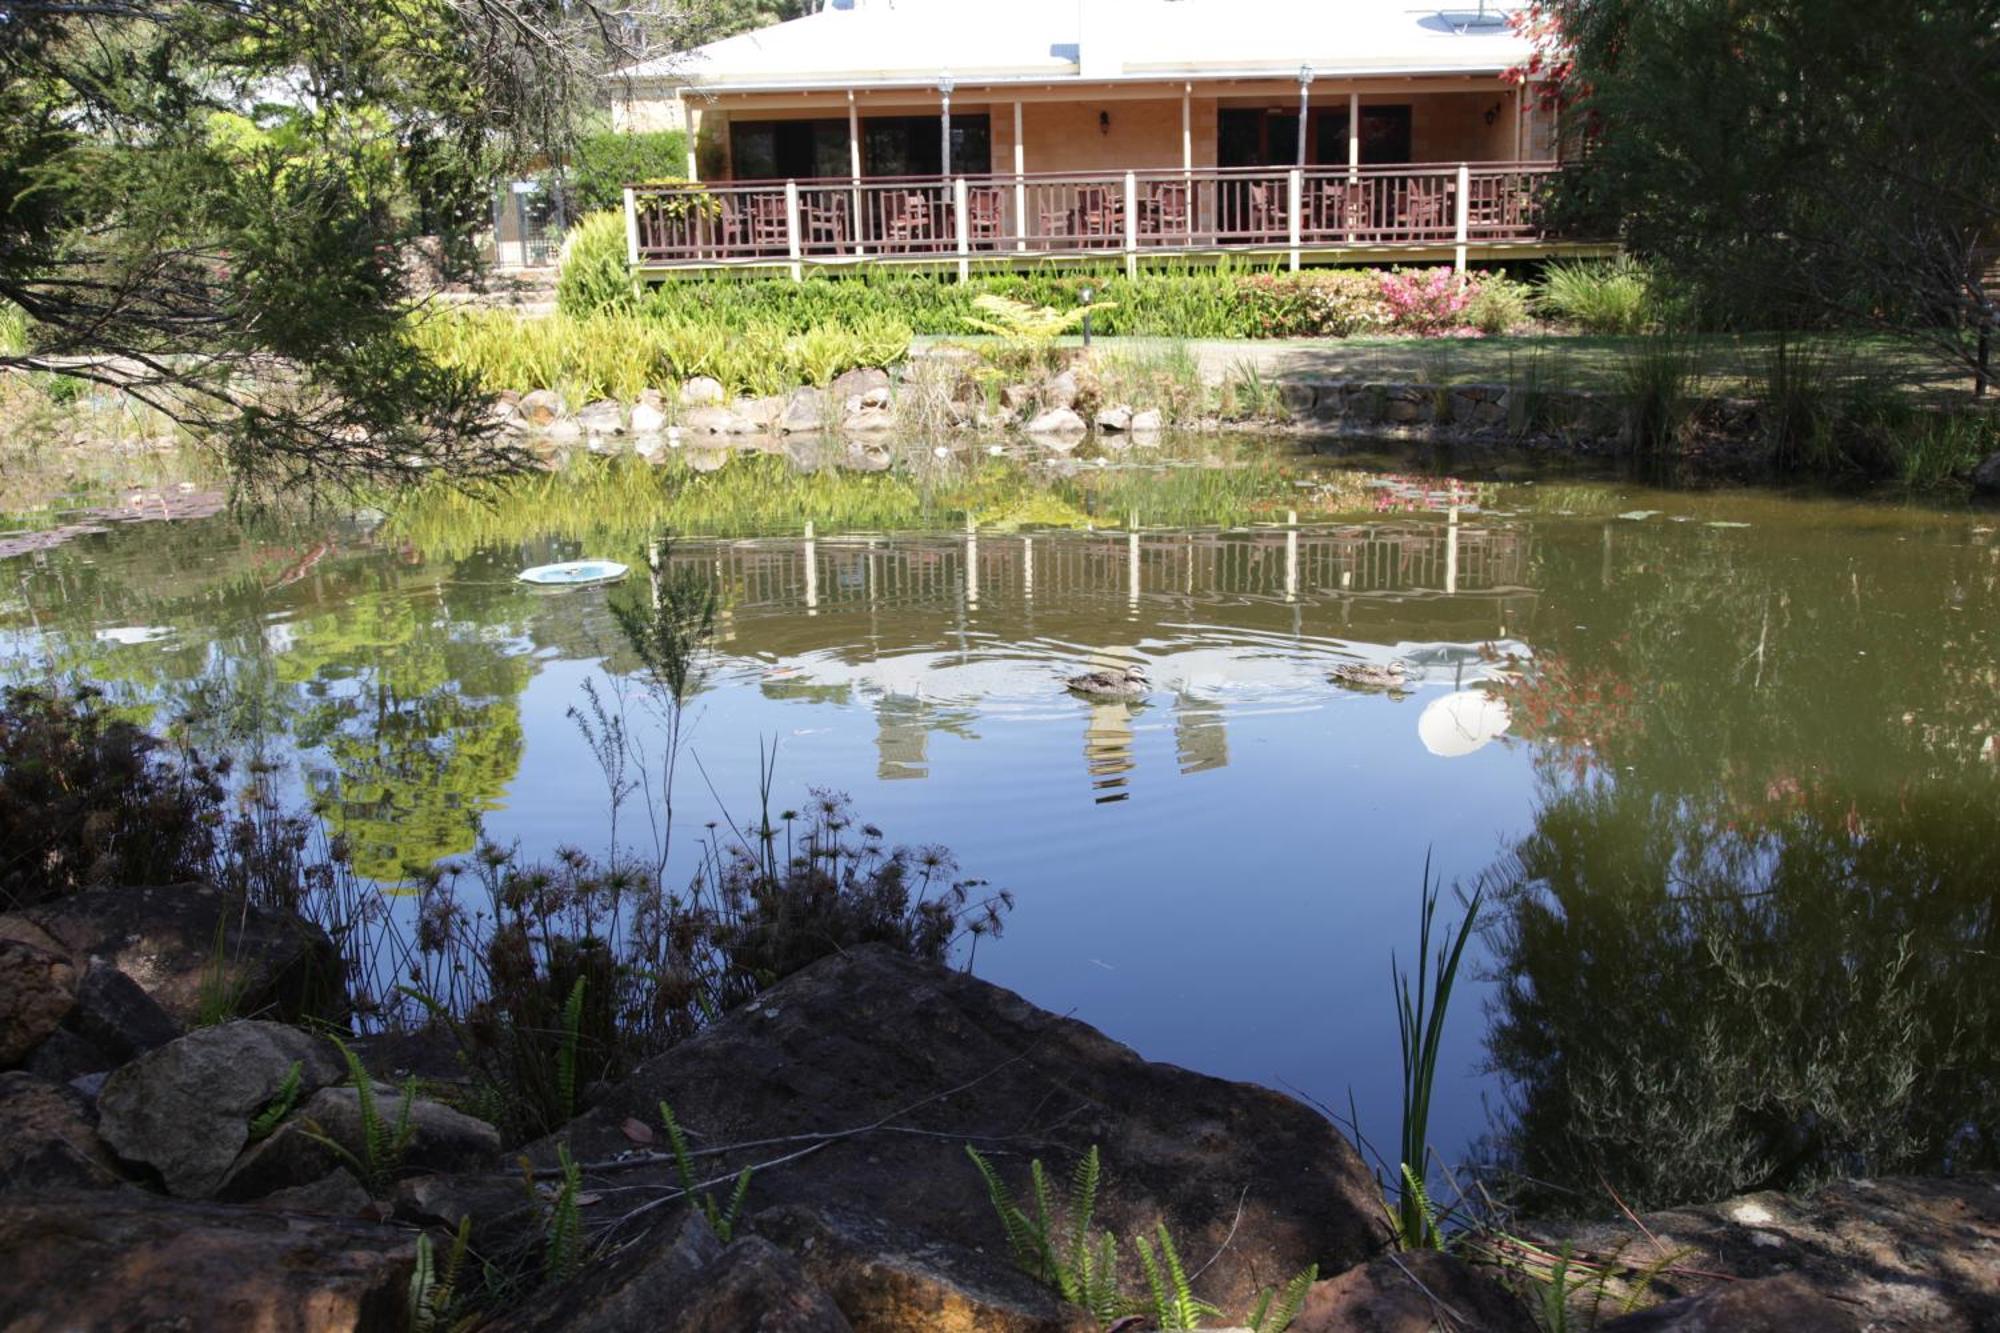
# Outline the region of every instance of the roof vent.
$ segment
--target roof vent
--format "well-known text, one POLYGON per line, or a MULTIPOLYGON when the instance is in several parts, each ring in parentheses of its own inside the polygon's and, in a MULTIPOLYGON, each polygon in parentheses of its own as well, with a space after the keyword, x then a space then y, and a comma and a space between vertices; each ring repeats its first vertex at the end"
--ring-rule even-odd
POLYGON ((1438 17, 1458 31, 1490 29, 1506 25, 1510 18, 1509 9, 1498 0, 1477 0, 1476 9, 1442 10, 1438 17))

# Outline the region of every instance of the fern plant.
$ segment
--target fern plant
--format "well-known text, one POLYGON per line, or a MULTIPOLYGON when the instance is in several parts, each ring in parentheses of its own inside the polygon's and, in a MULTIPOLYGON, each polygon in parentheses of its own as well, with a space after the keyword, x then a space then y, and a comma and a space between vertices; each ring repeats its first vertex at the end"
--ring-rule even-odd
POLYGON ((753 1169, 747 1166, 737 1175, 727 1206, 718 1206, 712 1192, 704 1191, 697 1197, 692 1161, 685 1134, 667 1102, 661 1101, 660 1110, 674 1160, 676 1172, 684 1194, 693 1198, 717 1238, 726 1246, 733 1238, 734 1227, 746 1202, 753 1169))
POLYGON ((1279 1293, 1268 1289, 1262 1293, 1248 1324, 1253 1333, 1285 1333, 1301 1311, 1313 1285, 1317 1282, 1319 1273, 1316 1263, 1299 1272, 1279 1293))
POLYGON ((579 1197, 581 1190, 581 1169, 571 1156, 566 1144, 558 1144, 558 1154, 561 1182, 550 1205, 545 1237, 544 1274, 551 1280, 565 1280, 574 1274, 582 1259, 582 1227, 579 1197))
POLYGON ((578 975, 566 999, 562 1015, 562 1037, 557 1053, 557 1087, 559 1100, 564 1120, 573 1118, 576 1112, 577 1059, 587 978, 578 975))
POLYGON ((287 1071, 276 1093, 251 1120, 248 1127, 249 1142, 256 1143, 270 1136, 294 1109, 300 1092, 303 1065, 301 1061, 293 1061, 287 1071))
POLYGON ((401 1169, 403 1158, 414 1135, 412 1116, 417 1084, 413 1077, 402 1085, 398 1107, 393 1119, 385 1116, 376 1098, 374 1081, 356 1053, 338 1038, 330 1038, 341 1054, 356 1092, 360 1127, 360 1149, 359 1153, 329 1136, 316 1121, 305 1122, 307 1136, 337 1155, 356 1175, 372 1196, 379 1198, 386 1194, 401 1169))
POLYGON ((420 1233, 417 1240, 415 1260, 408 1290, 406 1323, 412 1333, 442 1333, 455 1327, 448 1317, 456 1296, 458 1280, 470 1244, 472 1217, 466 1214, 461 1220, 441 1274, 437 1270, 433 1243, 428 1233, 420 1233))
POLYGON ((1162 1220, 1155 1228, 1160 1250, 1157 1258, 1145 1235, 1132 1238, 1148 1287, 1151 1315, 1160 1330, 1184 1330, 1201 1328, 1203 1318, 1221 1317, 1223 1311, 1195 1296, 1170 1232, 1162 1220))
POLYGON ((1055 1290, 1063 1299, 1084 1308, 1101 1323, 1108 1323, 1127 1312, 1128 1305, 1118 1288, 1116 1239, 1108 1232, 1092 1232, 1101 1175, 1101 1158, 1095 1144, 1072 1171, 1067 1207, 1059 1205, 1042 1162, 1036 1158, 1030 1165, 1032 1216, 1018 1203, 990 1163, 968 1144, 967 1152, 983 1179, 1017 1266, 1055 1290))

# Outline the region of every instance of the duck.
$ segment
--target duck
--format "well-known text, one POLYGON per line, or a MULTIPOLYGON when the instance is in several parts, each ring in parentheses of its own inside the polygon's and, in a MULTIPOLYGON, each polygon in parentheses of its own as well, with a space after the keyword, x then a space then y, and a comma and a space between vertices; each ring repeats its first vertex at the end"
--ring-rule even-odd
POLYGON ((1401 691, 1409 683, 1409 668, 1400 659, 1386 664, 1362 662, 1343 664, 1332 669, 1331 676, 1336 683, 1355 689, 1401 691))
POLYGON ((1094 699, 1136 701, 1144 699, 1150 691, 1146 670, 1143 665, 1135 664, 1121 670, 1103 669, 1067 678, 1063 684, 1070 692, 1094 699))

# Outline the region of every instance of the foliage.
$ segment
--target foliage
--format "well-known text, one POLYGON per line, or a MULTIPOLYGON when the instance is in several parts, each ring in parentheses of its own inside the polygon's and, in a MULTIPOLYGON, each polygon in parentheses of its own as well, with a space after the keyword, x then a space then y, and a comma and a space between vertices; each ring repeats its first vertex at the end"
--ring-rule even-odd
POLYGON ((206 875, 218 847, 213 828, 221 816, 226 771, 189 751, 167 752, 160 741, 105 709, 97 691, 86 687, 68 693, 13 687, 0 697, 0 864, 0 910, 18 910, 104 885, 175 884, 206 875))
POLYGON ((1142 1235, 1133 1238, 1147 1285, 1152 1315, 1157 1327, 1164 1330, 1198 1329, 1203 1319, 1223 1315, 1219 1308, 1194 1296, 1182 1262, 1165 1223, 1156 1224, 1160 1252, 1157 1259, 1147 1238, 1142 1235))
POLYGON ((1532 288, 1500 272, 1474 275, 1474 284, 1463 313, 1466 325, 1488 336, 1501 336, 1527 325, 1532 317, 1532 288))
POLYGON ((278 1090, 252 1118, 248 1125, 249 1141, 255 1143, 267 1138, 280 1125, 296 1106, 301 1086, 303 1063, 295 1060, 287 1070, 278 1090))
POLYGON ((1390 1216, 1396 1242, 1401 1249, 1439 1249, 1444 1240, 1426 1185, 1430 1152, 1428 1134, 1430 1106, 1442 1043, 1444 1020, 1464 949, 1476 921, 1482 895, 1475 893, 1452 940, 1431 959, 1429 943, 1440 891, 1432 885, 1427 858, 1423 881, 1416 986, 1412 992, 1410 977, 1392 962, 1392 976, 1396 987, 1402 1067, 1402 1101, 1398 1201, 1390 1216))
POLYGON ((25 311, 8 301, 0 298, 0 356, 13 356, 26 351, 29 343, 29 322, 25 311))
POLYGON ((1660 332, 1637 343, 1627 352, 1621 375, 1627 418, 1627 432, 1634 448, 1642 455, 1667 455, 1677 452, 1684 442, 1694 417, 1699 389, 1699 358, 1688 341, 1660 332))
POLYGON ((1241 309, 1221 311, 1225 331, 1196 334, 1191 330, 1183 336, 1242 336, 1266 338, 1345 337, 1379 331, 1389 323, 1376 274, 1360 270, 1307 270, 1299 272, 1253 274, 1235 282, 1235 294, 1241 309))
POLYGON ((459 1295, 459 1281, 470 1246, 473 1218, 469 1213, 461 1218, 441 1274, 437 1271, 434 1246, 429 1233, 419 1232, 415 1257, 406 1300, 406 1324, 412 1333, 442 1333, 454 1327, 450 1317, 459 1295))
POLYGON ((1422 270, 1396 269, 1378 275, 1378 285, 1388 327, 1424 337, 1459 335, 1469 332, 1467 314, 1475 288, 1470 276, 1462 276, 1447 266, 1422 270))
POLYGON ((114 0, 80 6, 34 0, 9 6, 0 72, 0 199, 0 299, 27 312, 37 333, 32 350, 0 354, 10 368, 53 369, 128 393, 209 441, 241 479, 275 487, 408 478, 439 468, 462 474, 510 470, 522 460, 494 431, 471 378, 432 362, 411 338, 406 314, 421 297, 423 262, 457 275, 473 264, 472 235, 490 209, 490 181, 545 154, 561 155, 608 64, 627 60, 680 21, 660 6, 610 8, 564 0, 420 0, 398 5, 322 0, 248 0, 240 4, 114 0))
POLYGON ((1625 254, 1610 260, 1555 261, 1544 267, 1535 295, 1536 305, 1549 317, 1590 334, 1631 335, 1643 332, 1655 316, 1654 279, 1641 263, 1625 254))
POLYGON ((584 1244, 580 1208, 581 1170, 570 1154, 568 1144, 560 1141, 557 1146, 560 1182, 550 1202, 545 1224, 543 1270, 546 1280, 563 1281, 573 1276, 582 1263, 584 1244))
POLYGON ((678 178, 686 169, 687 135, 681 131, 629 131, 607 130, 578 136, 563 182, 569 201, 581 215, 614 209, 623 217, 623 188, 628 184, 649 183, 678 178))
POLYGON ((311 1120, 304 1122, 308 1136, 343 1160, 373 1197, 385 1198, 402 1168, 404 1156, 415 1134, 412 1116, 416 1092, 415 1078, 407 1080, 400 1091, 398 1106, 393 1119, 384 1114, 377 1101, 375 1081, 354 1050, 337 1037, 329 1037, 339 1050, 356 1093, 362 1145, 358 1153, 329 1136, 322 1126, 311 1120))
POLYGON ((637 303, 637 289, 628 264, 626 220, 622 210, 588 213, 567 232, 560 252, 556 292, 558 310, 573 319, 601 313, 630 312, 637 303))
POLYGON ((683 1194, 697 1199, 699 1209, 718 1240, 727 1245, 733 1238, 735 1226, 743 1211, 754 1170, 746 1165, 737 1175, 727 1205, 718 1206, 711 1192, 699 1190, 685 1133, 667 1102, 661 1101, 660 1107, 661 1118, 667 1134, 678 1180, 683 1194))
POLYGON ((1994 321, 1994 300, 1974 262, 2000 210, 2000 45, 1991 5, 1943 0, 1692 0, 1668 5, 1636 0, 1549 0, 1542 8, 1555 58, 1568 65, 1559 92, 1573 104, 1562 120, 1589 140, 1559 185, 1568 210, 1618 224, 1630 247, 1693 289, 1706 307, 1748 328, 1871 327, 1901 335, 1964 375, 1979 361, 1979 331, 1994 321))
POLYGON ((1108 1232, 1092 1231, 1101 1174, 1100 1154, 1095 1144, 1072 1171, 1067 1199, 1059 1205, 1041 1160, 1031 1162, 1028 1207, 1018 1202, 990 1163, 969 1145, 966 1150, 985 1183, 990 1201, 1000 1219, 1014 1262, 1026 1273, 1051 1287, 1062 1299, 1084 1308, 1101 1324, 1109 1324, 1125 1312, 1128 1304, 1119 1292, 1116 1239, 1108 1232))

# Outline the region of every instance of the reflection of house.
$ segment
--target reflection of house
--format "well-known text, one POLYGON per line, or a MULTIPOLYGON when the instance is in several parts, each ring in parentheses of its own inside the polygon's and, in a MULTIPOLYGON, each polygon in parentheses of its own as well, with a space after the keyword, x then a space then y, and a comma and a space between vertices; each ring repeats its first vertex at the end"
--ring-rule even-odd
POLYGON ((943 709, 919 697, 897 693, 884 693, 875 705, 877 723, 878 777, 884 780, 921 779, 929 776, 927 745, 929 735, 935 731, 969 737, 974 714, 968 709, 943 709))
POLYGON ((1180 693, 1175 697, 1175 740, 1178 765, 1184 775, 1224 768, 1228 762, 1228 739, 1223 709, 1219 703, 1180 693))
POLYGON ((1087 770, 1099 804, 1127 799, 1127 775, 1137 766, 1133 751, 1133 706, 1122 702, 1093 701, 1090 705, 1085 731, 1084 752, 1087 770))
POLYGON ((1311 257, 1494 257, 1546 251, 1534 209, 1539 186, 1556 167, 1555 125, 1534 94, 1505 77, 1531 53, 1495 2, 1432 7, 1396 0, 840 0, 821 12, 623 73, 620 119, 638 129, 684 114, 695 131, 687 172, 709 183, 706 192, 642 190, 633 217, 634 260, 653 267, 909 260, 1017 263, 1054 253, 1128 255, 1261 250, 1311 257))

